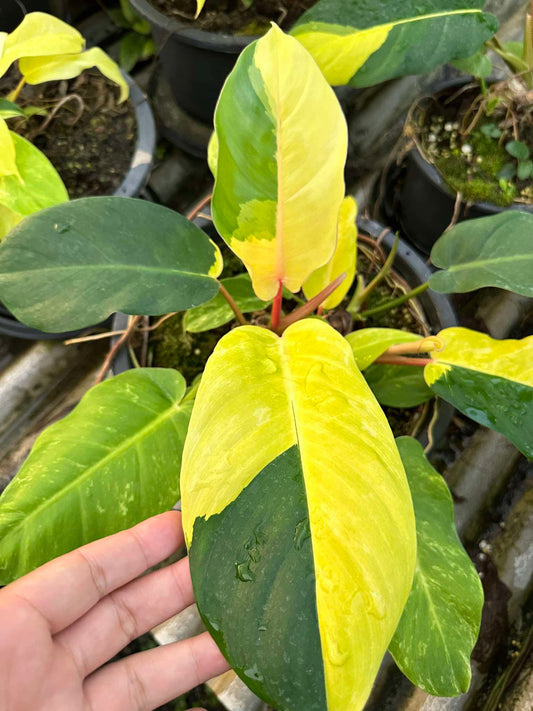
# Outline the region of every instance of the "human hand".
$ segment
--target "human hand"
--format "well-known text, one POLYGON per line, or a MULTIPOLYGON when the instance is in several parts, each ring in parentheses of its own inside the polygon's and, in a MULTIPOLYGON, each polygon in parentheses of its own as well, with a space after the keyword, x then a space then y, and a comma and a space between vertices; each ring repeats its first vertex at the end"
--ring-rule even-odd
POLYGON ((139 578, 147 569, 167 558, 183 541, 180 512, 171 511, 152 518, 130 529, 87 545, 56 559, 0 590, 0 710, 5 711, 150 711, 229 668, 208 632, 184 641, 132 655, 106 666, 102 666, 131 641, 193 603, 193 593, 187 558, 139 578))

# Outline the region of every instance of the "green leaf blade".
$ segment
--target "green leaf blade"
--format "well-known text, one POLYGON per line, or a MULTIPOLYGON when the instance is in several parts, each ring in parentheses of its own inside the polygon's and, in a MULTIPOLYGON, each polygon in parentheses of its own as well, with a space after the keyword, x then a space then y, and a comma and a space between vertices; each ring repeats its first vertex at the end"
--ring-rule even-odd
POLYGON ((434 470, 426 459, 421 444, 409 437, 401 437, 396 440, 408 479, 414 503, 417 533, 417 563, 412 589, 401 619, 389 649, 402 672, 414 683, 429 693, 438 696, 456 696, 468 690, 471 678, 470 657, 479 632, 483 602, 483 591, 477 572, 461 544, 455 528, 452 497, 442 477, 434 470))
MULTIPOLYGON (((210 301, 186 312, 184 319, 184 329, 192 333, 198 333, 217 328, 228 323, 236 317, 225 298, 219 293, 210 301)), ((265 302, 257 298, 253 290, 250 278, 246 273, 221 280, 221 284, 226 288, 243 314, 267 308, 270 302, 265 302)))
POLYGON ((363 374, 376 398, 381 405, 398 408, 413 408, 426 402, 434 396, 433 392, 427 385, 424 379, 424 371, 422 367, 375 364, 368 367, 363 374))
POLYGON ((291 31, 312 54, 331 84, 348 84, 358 87, 370 86, 396 77, 424 73, 451 60, 470 57, 496 32, 499 23, 493 15, 483 12, 484 1, 480 0, 405 0, 382 3, 370 3, 366 0, 320 0, 303 15, 291 31))
POLYGON ((221 270, 222 262, 219 250, 200 229, 176 212, 146 201, 119 197, 95 197, 80 199, 42 211, 26 219, 13 230, 0 246, 0 298, 19 320, 33 327, 52 332, 82 328, 102 320, 117 310, 132 314, 155 315, 187 309, 208 301, 217 294, 219 286, 216 278, 221 270))
POLYGON ((186 387, 183 377, 176 371, 168 369, 144 369, 130 371, 105 381, 87 393, 70 415, 46 430, 37 440, 26 462, 0 498, 0 584, 6 584, 53 558, 91 541, 131 526, 150 516, 171 508, 179 498, 179 487, 181 455, 193 404, 192 399, 182 402, 186 387))
POLYGON ((432 249, 431 260, 435 265, 443 270, 431 275, 429 282, 431 288, 440 293, 463 293, 487 286, 499 287, 528 297, 533 297, 533 214, 517 210, 507 210, 497 215, 475 219, 460 223, 441 236, 432 249))

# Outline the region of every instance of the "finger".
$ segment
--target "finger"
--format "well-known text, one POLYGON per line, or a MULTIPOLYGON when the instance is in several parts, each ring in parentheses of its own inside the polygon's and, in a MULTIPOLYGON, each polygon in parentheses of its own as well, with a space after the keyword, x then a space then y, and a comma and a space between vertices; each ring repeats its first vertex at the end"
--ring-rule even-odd
POLYGON ((85 682, 84 689, 88 708, 104 708, 108 711, 150 711, 168 702, 200 684, 228 670, 229 666, 208 632, 193 638, 133 655, 125 659, 109 664, 88 677, 85 682))
POLYGON ((184 541, 181 526, 181 514, 173 510, 151 518, 132 528, 89 544, 50 562, 9 586, 12 592, 23 598, 42 614, 49 623, 52 635, 70 625, 110 592, 124 585, 167 557, 184 541))
POLYGON ((101 666, 133 640, 192 604, 194 600, 188 557, 170 566, 138 579, 111 593, 90 610, 80 619, 57 635, 54 640, 70 651, 83 679, 101 666))

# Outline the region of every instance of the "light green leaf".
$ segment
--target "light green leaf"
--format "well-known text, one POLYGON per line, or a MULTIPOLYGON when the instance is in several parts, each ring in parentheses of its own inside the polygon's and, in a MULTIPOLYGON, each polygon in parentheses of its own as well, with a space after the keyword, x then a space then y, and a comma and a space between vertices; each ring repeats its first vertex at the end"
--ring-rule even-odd
POLYGON ((424 367, 375 364, 370 366, 365 370, 364 375, 373 393, 380 404, 388 407, 405 408, 415 407, 427 401, 433 397, 433 393, 424 380, 424 367))
POLYGON ((408 436, 396 440, 410 486, 415 512, 417 535, 417 562, 412 589, 399 624, 389 648, 400 669, 413 683, 432 695, 450 697, 464 693, 469 689, 471 677, 470 657, 479 633, 483 603, 483 591, 479 577, 456 532, 452 497, 441 475, 433 469, 426 459, 421 444, 408 436))
POLYGON ((0 117, 0 178, 3 178, 7 176, 16 176, 17 180, 21 180, 20 179, 16 163, 16 151, 13 138, 5 120, 0 117))
POLYGON ((26 112, 14 103, 6 99, 0 98, 0 118, 7 119, 12 117, 19 116, 26 117, 26 112))
POLYGON ((454 60, 451 64, 460 71, 474 76, 480 78, 485 78, 491 75, 493 67, 491 59, 485 52, 484 48, 483 48, 470 57, 454 60))
POLYGON ((0 178, 0 204, 3 208, 4 219, 0 225, 0 240, 25 217, 46 208, 68 201, 68 193, 60 176, 52 164, 44 154, 27 140, 11 131, 10 138, 15 150, 16 164, 20 178, 15 175, 9 175, 0 178))
POLYGON ((499 287, 527 296, 533 296, 533 214, 516 210, 506 210, 497 215, 470 220, 459 223, 439 238, 432 249, 431 258, 434 265, 447 271, 437 272, 430 277, 429 284, 432 289, 441 293, 463 293, 487 286, 499 287))
POLYGON ((346 338, 352 348, 358 368, 362 371, 367 368, 392 345, 417 341, 424 337, 398 329, 382 328, 365 328, 349 333, 346 338))
MULTIPOLYGON (((229 322, 236 317, 223 295, 219 293, 210 301, 186 312, 183 324, 185 330, 194 333, 202 332, 216 328, 229 322)), ((236 276, 221 280, 221 284, 226 288, 235 301, 242 313, 248 313, 266 308, 270 302, 265 302, 257 298, 253 290, 250 277, 246 274, 236 276)))
POLYGON ((512 140, 507 143, 505 147, 508 153, 519 160, 524 161, 528 159, 530 155, 529 147, 522 141, 512 140))
POLYGON ((37 440, 27 460, 0 498, 0 584, 4 585, 51 559, 89 542, 131 526, 150 516, 172 508, 181 495, 179 483, 182 451, 192 407, 192 400, 182 402, 186 388, 185 380, 177 371, 170 369, 141 369, 130 371, 105 381, 88 392, 70 415, 47 429, 37 440))
POLYGON ((451 60, 470 56, 497 31, 498 24, 495 16, 483 12, 484 0, 389 0, 385 2, 370 2, 366 0, 319 0, 298 21, 291 32, 312 54, 330 84, 349 84, 360 87, 373 85, 395 77, 424 73, 451 60))
POLYGON ((212 299, 218 291, 217 277, 222 269, 222 258, 218 249, 201 230, 181 215, 169 209, 144 200, 116 197, 94 197, 80 199, 41 211, 20 223, 0 245, 0 298, 19 320, 38 329, 54 332, 77 329, 101 321, 116 310, 131 314, 157 315, 191 308, 212 299))

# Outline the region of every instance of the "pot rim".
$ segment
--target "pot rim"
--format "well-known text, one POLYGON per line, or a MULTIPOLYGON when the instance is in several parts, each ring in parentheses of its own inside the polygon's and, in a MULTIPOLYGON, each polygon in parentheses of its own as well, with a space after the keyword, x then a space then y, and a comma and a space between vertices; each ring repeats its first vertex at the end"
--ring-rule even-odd
POLYGON ((138 195, 147 180, 153 161, 156 143, 156 130, 155 121, 151 107, 147 97, 129 74, 122 72, 130 88, 130 94, 129 99, 133 105, 137 127, 137 139, 129 169, 121 183, 112 195, 129 197, 138 195))
POLYGON ((173 35, 178 35, 180 40, 184 43, 222 53, 239 53, 255 40, 259 39, 260 35, 241 35, 208 31, 193 27, 174 18, 169 18, 155 8, 146 0, 130 0, 134 8, 138 12, 152 25, 169 38, 173 35))

